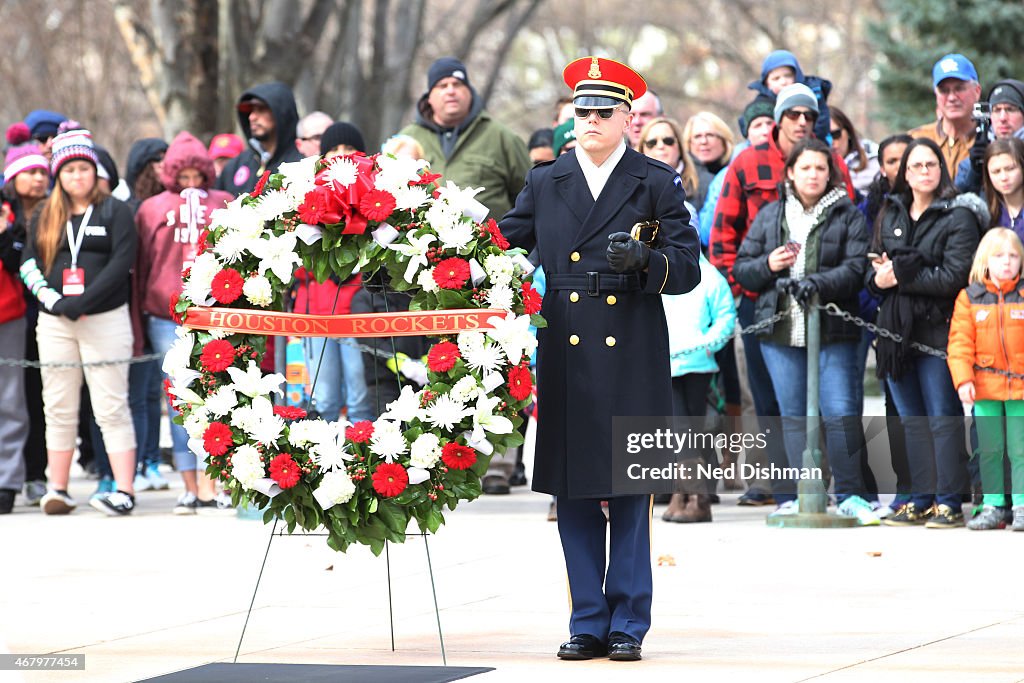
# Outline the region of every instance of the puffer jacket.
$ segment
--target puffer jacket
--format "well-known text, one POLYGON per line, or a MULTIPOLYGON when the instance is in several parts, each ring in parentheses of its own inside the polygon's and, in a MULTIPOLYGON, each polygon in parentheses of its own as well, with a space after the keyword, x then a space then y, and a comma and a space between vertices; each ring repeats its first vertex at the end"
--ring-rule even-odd
POLYGON ((701 253, 700 260, 701 282, 689 293, 678 295, 663 295, 662 300, 668 325, 671 369, 673 377, 694 373, 713 373, 719 370, 714 354, 724 346, 733 333, 736 320, 736 307, 727 281, 701 253), (703 349, 693 350, 706 345, 710 346, 703 349))
POLYGON ((976 195, 968 193, 936 201, 914 222, 898 196, 890 195, 893 208, 881 213, 879 253, 890 253, 898 247, 915 247, 936 265, 929 268, 922 268, 912 280, 898 283, 895 288, 881 289, 875 285, 873 269, 867 268, 864 284, 873 295, 880 296, 879 312, 880 318, 885 307, 895 305, 895 296, 914 297, 915 310, 928 311, 914 318, 910 340, 938 349, 945 349, 949 334, 949 324, 957 294, 968 284, 968 275, 983 226, 988 225, 989 215, 984 202, 976 195))
POLYGON ((1024 381, 991 372, 975 370, 974 365, 1024 374, 1024 288, 1018 279, 997 286, 986 278, 984 282, 974 282, 958 294, 950 326, 947 361, 955 387, 959 388, 965 382, 974 381, 977 400, 1024 400, 1024 381))
MULTIPOLYGON (((821 222, 812 232, 804 248, 810 250, 806 255, 806 278, 816 282, 820 303, 836 303, 841 309, 855 313, 858 309, 858 296, 864 274, 869 240, 863 215, 846 195, 827 208, 821 222)), ((767 319, 788 305, 789 296, 776 290, 776 280, 790 275, 789 268, 774 274, 768 267, 768 254, 786 242, 789 232, 785 222, 785 194, 780 190, 781 199, 770 203, 760 210, 740 248, 732 271, 737 282, 746 290, 758 293, 755 309, 755 323, 767 319)), ((821 315, 822 343, 857 341, 860 337, 859 328, 835 316, 821 315)), ((783 325, 772 325, 758 333, 782 344, 788 344, 788 334, 784 334, 783 325)))

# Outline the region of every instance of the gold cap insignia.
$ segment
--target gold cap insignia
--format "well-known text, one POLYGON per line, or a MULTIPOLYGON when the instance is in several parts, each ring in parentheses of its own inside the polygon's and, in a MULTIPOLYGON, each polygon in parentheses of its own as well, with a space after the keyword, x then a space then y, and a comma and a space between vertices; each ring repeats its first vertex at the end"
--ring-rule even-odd
POLYGON ((590 78, 594 79, 598 79, 602 76, 599 64, 599 58, 595 56, 596 57, 592 57, 591 65, 587 75, 590 78))

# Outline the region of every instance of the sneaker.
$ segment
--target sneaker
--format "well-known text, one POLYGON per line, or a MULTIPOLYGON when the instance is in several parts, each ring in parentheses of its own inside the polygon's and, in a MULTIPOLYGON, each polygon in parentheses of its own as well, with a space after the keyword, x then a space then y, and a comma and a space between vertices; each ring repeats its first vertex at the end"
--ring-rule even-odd
POLYGON ((200 499, 196 499, 195 506, 195 511, 200 514, 223 513, 234 513, 235 509, 232 504, 230 495, 221 490, 213 499, 204 501, 200 499))
POLYGON ((1011 531, 1024 531, 1024 506, 1016 506, 1012 507, 1013 519, 1011 527, 1011 531))
POLYGON ((859 526, 875 526, 880 525, 881 521, 878 515, 875 511, 871 503, 858 496, 850 496, 837 506, 837 514, 844 517, 855 518, 859 526))
POLYGON ((100 497, 113 492, 117 490, 116 484, 115 480, 109 477, 104 477, 99 480, 97 488, 92 496, 93 498, 100 497))
POLYGON ((795 515, 799 513, 798 501, 793 500, 791 501, 787 501, 778 506, 775 511, 774 511, 767 516, 770 518, 784 516, 795 515))
POLYGON ((149 482, 153 490, 165 490, 169 489, 169 482, 164 478, 156 464, 151 463, 146 466, 145 473, 145 477, 149 482))
POLYGON ((984 506, 981 512, 970 520, 966 525, 968 529, 975 530, 982 530, 1005 529, 1006 523, 1003 509, 992 506, 984 506))
POLYGON ((149 478, 142 473, 136 473, 133 484, 134 491, 137 493, 139 492, 152 490, 155 488, 149 478))
POLYGON ((742 506, 758 506, 775 505, 775 498, 770 494, 749 490, 741 495, 737 501, 737 505, 742 506))
POLYGON ((961 512, 947 505, 943 504, 936 507, 933 517, 925 523, 926 528, 953 528, 963 526, 964 522, 963 516, 961 512))
POLYGON ((38 506, 42 498, 47 492, 46 483, 42 481, 27 481, 24 486, 24 500, 26 505, 31 506, 38 506))
POLYGON ((918 512, 913 502, 908 502, 900 507, 890 515, 884 519, 884 524, 890 526, 911 526, 923 524, 927 519, 930 511, 918 512))
POLYGON ((135 507, 134 496, 123 492, 119 490, 115 490, 114 492, 99 496, 93 496, 89 502, 92 507, 110 516, 122 516, 129 515, 135 507))
POLYGON ((77 504, 66 491, 62 491, 48 490, 39 501, 44 514, 51 515, 61 515, 68 514, 76 508, 77 504))
POLYGON ((196 514, 198 500, 196 496, 188 491, 180 495, 172 512, 176 515, 189 515, 196 514))

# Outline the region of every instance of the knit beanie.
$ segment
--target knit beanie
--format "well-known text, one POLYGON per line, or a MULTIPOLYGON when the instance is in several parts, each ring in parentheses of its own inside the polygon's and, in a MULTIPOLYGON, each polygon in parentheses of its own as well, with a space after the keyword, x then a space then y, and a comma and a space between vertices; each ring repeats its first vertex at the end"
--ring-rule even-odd
POLYGON ((792 83, 784 88, 778 93, 774 110, 774 119, 776 123, 779 123, 785 111, 799 106, 803 106, 819 114, 819 107, 816 97, 809 87, 801 83, 792 83))
POLYGON ((998 104, 1009 104, 1015 106, 1024 113, 1024 83, 1018 80, 1012 79, 1005 79, 996 83, 993 87, 989 95, 988 99, 990 106, 994 106, 998 104))
POLYGON ((85 129, 76 121, 66 121, 60 125, 58 134, 53 140, 51 151, 51 171, 53 176, 57 176, 62 165, 69 161, 78 159, 88 161, 98 168, 99 161, 93 145, 91 132, 85 129))
POLYGON ((323 156, 340 145, 346 145, 351 147, 358 151, 365 153, 365 145, 363 137, 359 129, 352 124, 347 122, 336 122, 327 128, 322 134, 320 144, 320 152, 323 156))
POLYGON ((575 140, 574 119, 569 119, 564 122, 554 129, 553 138, 553 150, 556 158, 560 155, 562 148, 568 143, 575 140))
POLYGON ((756 119, 760 117, 766 117, 770 119, 774 119, 774 108, 775 104, 772 99, 763 95, 757 95, 746 107, 740 120, 740 131, 742 136, 746 138, 750 124, 756 119))
POLYGON ((470 85, 466 68, 461 61, 453 57, 442 57, 435 61, 429 68, 427 78, 427 89, 428 93, 441 79, 448 77, 453 77, 461 81, 468 86, 470 85))
POLYGON ((9 182, 19 173, 37 168, 42 168, 49 172, 49 166, 38 145, 32 141, 29 127, 24 122, 18 122, 7 128, 6 137, 8 147, 5 159, 3 180, 5 184, 9 182))

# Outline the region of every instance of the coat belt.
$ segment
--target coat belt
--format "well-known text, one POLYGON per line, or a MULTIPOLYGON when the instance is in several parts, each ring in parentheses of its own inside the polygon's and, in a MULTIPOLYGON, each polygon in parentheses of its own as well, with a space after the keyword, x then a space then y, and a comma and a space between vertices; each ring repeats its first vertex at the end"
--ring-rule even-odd
POLYGON ((637 274, 627 274, 605 273, 591 271, 586 273, 574 274, 551 274, 547 276, 546 285, 547 290, 581 290, 593 297, 600 296, 602 292, 621 292, 636 291, 642 289, 637 274))

